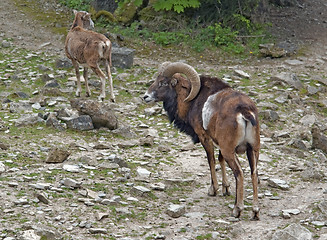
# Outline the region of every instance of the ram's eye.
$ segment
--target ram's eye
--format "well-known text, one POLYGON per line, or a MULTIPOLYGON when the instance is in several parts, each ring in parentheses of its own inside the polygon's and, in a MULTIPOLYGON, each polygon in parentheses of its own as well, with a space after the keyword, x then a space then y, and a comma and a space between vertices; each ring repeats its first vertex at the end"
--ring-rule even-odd
POLYGON ((160 82, 159 85, 159 87, 164 87, 168 86, 168 83, 166 82, 160 82))

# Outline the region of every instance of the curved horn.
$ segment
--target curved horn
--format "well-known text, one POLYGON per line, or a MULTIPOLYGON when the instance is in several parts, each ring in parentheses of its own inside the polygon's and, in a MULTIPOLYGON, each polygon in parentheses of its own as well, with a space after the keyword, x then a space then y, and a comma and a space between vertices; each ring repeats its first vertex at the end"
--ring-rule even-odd
POLYGON ((187 64, 180 62, 177 62, 169 64, 162 73, 163 76, 171 78, 175 73, 180 73, 184 74, 191 83, 191 90, 189 94, 184 100, 184 102, 187 102, 192 100, 195 98, 199 91, 201 86, 200 78, 198 74, 195 69, 191 66, 187 64))

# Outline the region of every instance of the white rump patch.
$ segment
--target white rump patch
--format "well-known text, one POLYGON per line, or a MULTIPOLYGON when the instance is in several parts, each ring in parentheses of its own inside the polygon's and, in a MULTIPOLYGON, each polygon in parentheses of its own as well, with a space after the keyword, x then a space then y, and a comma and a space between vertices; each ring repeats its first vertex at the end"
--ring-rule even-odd
MULTIPOLYGON (((255 139, 254 134, 254 129, 250 121, 244 117, 241 113, 239 113, 236 118, 238 125, 239 125, 238 130, 238 139, 237 146, 241 144, 246 143, 254 144, 255 139)), ((252 115, 255 116, 254 113, 251 112, 252 115)))
POLYGON ((210 95, 204 104, 202 111, 202 115, 203 127, 206 131, 208 127, 208 126, 214 112, 214 110, 211 104, 212 104, 212 102, 220 91, 214 94, 210 95))
POLYGON ((100 42, 98 46, 98 48, 99 46, 98 51, 100 58, 103 58, 104 56, 104 51, 103 46, 104 48, 105 44, 104 42, 100 42))

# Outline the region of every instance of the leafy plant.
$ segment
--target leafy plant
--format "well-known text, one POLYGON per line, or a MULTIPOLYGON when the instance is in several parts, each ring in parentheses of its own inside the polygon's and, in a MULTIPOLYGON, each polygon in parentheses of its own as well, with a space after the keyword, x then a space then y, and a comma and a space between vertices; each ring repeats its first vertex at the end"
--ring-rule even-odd
POLYGON ((70 8, 78 10, 88 11, 88 10, 90 6, 91 0, 60 0, 60 4, 62 4, 70 8))
POLYGON ((171 32, 159 32, 157 33, 153 33, 153 38, 157 44, 164 45, 176 44, 184 41, 186 37, 185 35, 181 33, 171 32))
POLYGON ((230 44, 230 43, 234 43, 236 40, 236 39, 238 32, 236 31, 232 31, 230 27, 221 27, 223 26, 219 23, 220 24, 215 24, 214 26, 210 26, 209 29, 213 30, 215 35, 214 37, 214 41, 217 46, 226 46, 230 44))
POLYGON ((232 31, 230 27, 224 27, 219 23, 209 27, 212 31, 214 31, 215 36, 214 37, 214 42, 216 46, 221 46, 225 51, 234 53, 239 54, 244 52, 244 47, 237 40, 238 31, 232 31))
POLYGON ((200 5, 200 1, 198 0, 158 0, 154 2, 154 9, 157 11, 164 10, 168 11, 172 10, 178 13, 185 12, 183 11, 187 8, 198 8, 200 5))

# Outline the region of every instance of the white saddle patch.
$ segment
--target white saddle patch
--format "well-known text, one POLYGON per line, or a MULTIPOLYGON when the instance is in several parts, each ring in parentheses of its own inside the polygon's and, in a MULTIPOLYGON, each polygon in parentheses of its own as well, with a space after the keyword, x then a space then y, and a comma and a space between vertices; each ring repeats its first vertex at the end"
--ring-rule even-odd
POLYGON ((220 91, 214 94, 210 95, 204 104, 202 111, 202 115, 203 127, 206 131, 208 127, 208 126, 213 114, 214 114, 214 110, 212 106, 212 102, 220 91))

